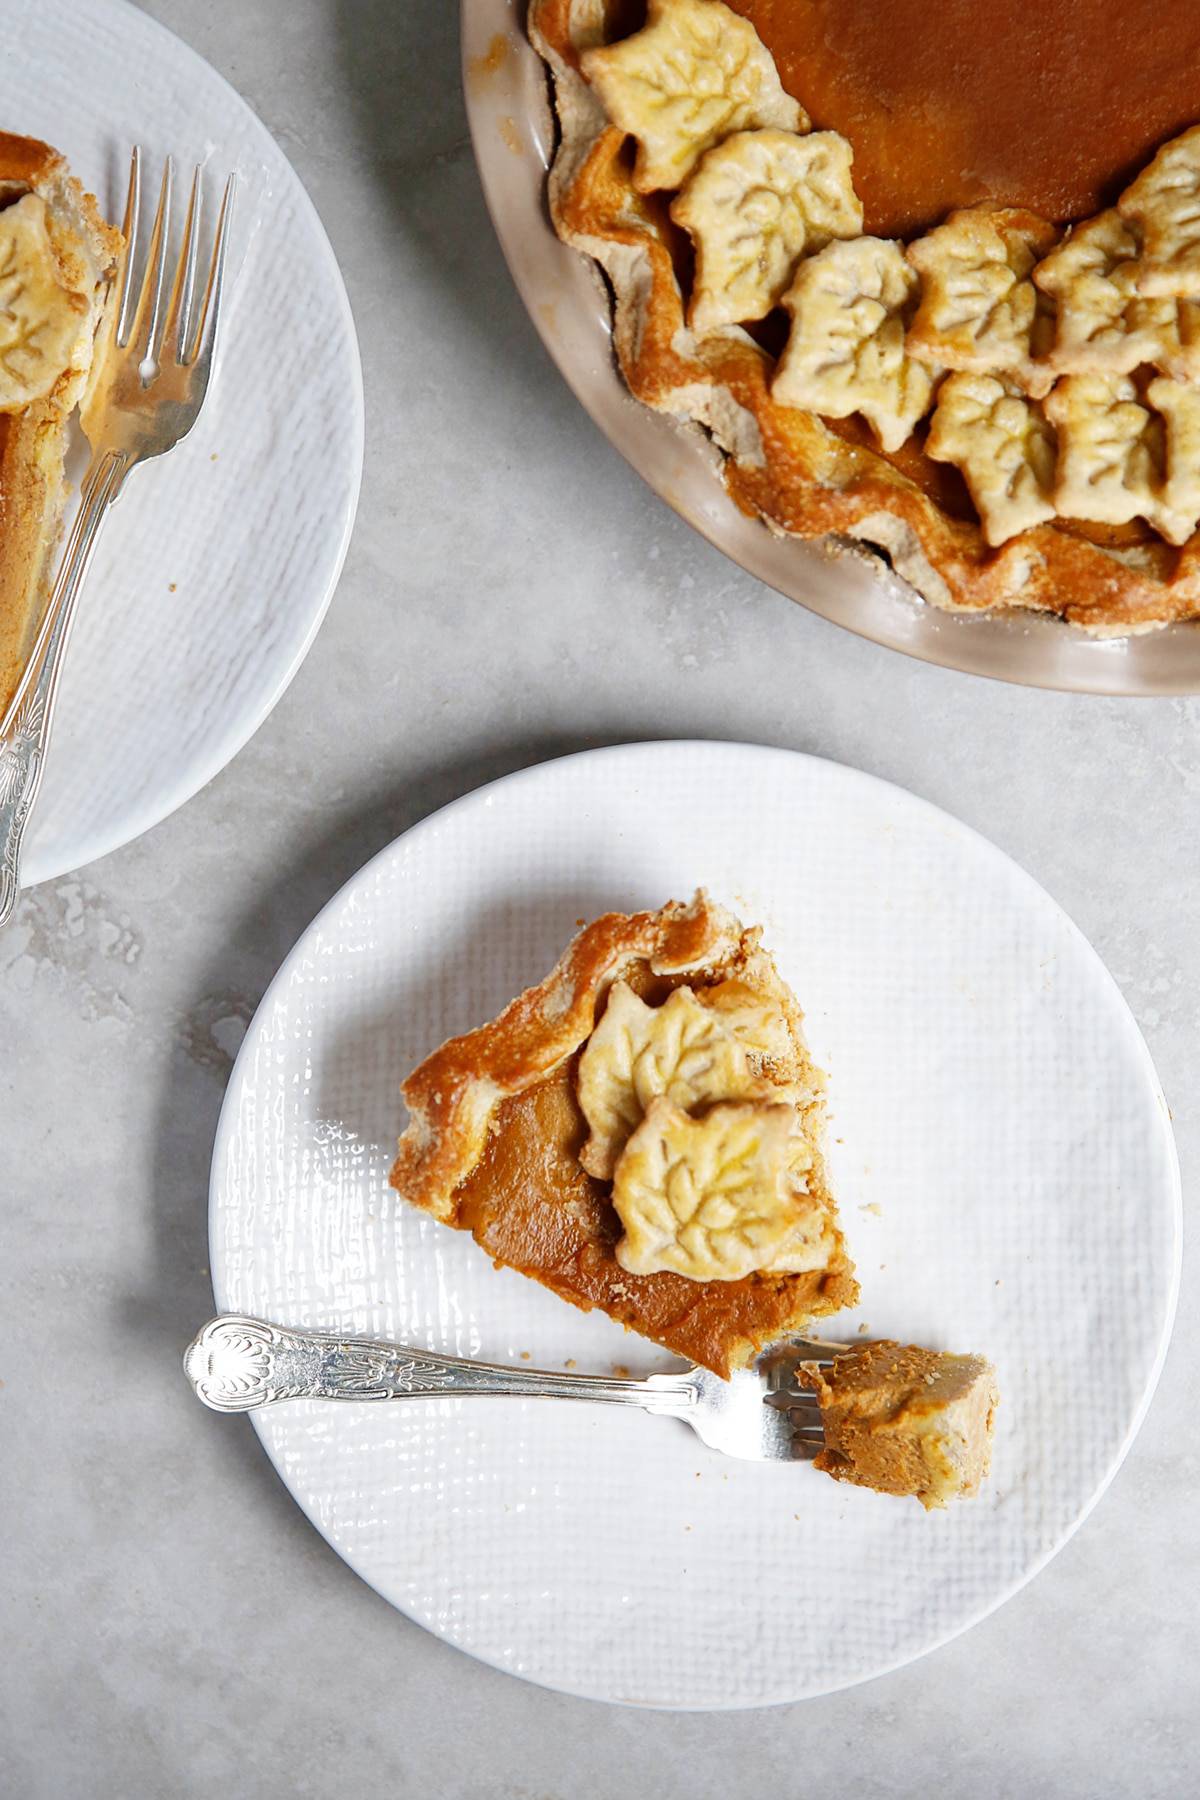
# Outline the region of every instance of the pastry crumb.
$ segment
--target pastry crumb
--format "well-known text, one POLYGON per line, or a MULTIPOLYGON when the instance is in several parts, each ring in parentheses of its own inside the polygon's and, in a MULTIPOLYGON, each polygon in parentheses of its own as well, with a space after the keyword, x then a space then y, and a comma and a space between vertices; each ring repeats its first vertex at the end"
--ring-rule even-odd
POLYGON ((870 1329, 869 1324, 863 1321, 858 1328, 858 1335, 863 1336, 867 1335, 870 1329))
POLYGON ((882 1208, 878 1202, 860 1204, 859 1211, 878 1217, 882 1217, 882 1208))
POLYGON ((577 1361, 573 1358, 569 1358, 565 1360, 563 1367, 569 1370, 574 1370, 577 1366, 577 1361))
POLYGON ((612 1364, 612 1372, 617 1378, 624 1379, 628 1379, 631 1375, 631 1371, 629 1367, 623 1364, 612 1364))
POLYGON ((520 1353, 521 1360, 527 1361, 531 1360, 531 1353, 526 1350, 520 1353))

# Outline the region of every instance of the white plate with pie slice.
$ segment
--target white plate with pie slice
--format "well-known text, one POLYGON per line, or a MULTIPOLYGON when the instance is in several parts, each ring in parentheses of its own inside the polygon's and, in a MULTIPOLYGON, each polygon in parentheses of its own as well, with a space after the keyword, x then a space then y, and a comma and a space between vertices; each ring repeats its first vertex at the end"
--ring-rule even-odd
POLYGON ((239 190, 218 372, 196 430, 172 455, 135 473, 106 526, 86 588, 68 658, 42 794, 26 840, 24 879, 30 886, 91 861, 148 829, 193 795, 232 758, 267 716, 303 660, 328 605, 345 555, 357 500, 363 448, 362 386, 356 338, 342 279, 323 228, 296 175, 260 121, 227 83, 192 50, 127 0, 5 0, 5 53, 0 62, 0 128, 55 144, 111 218, 121 219, 131 144, 140 142, 155 183, 165 154, 174 153, 185 178, 202 163, 213 206, 227 172, 237 171, 239 190))
POLYGON ((254 1416, 264 1444, 295 1499, 344 1558, 388 1600, 452 1644, 531 1681, 595 1698, 669 1708, 750 1707, 828 1692, 902 1665, 981 1619, 1040 1569, 1089 1513, 1125 1455, 1156 1383, 1173 1316, 1180 1256, 1180 1181, 1166 1105, 1137 1025, 1099 958, 1046 893, 989 842, 905 791, 837 765, 783 751, 715 743, 662 743, 589 752, 513 775, 438 812, 371 861, 324 910, 287 959, 254 1019, 231 1080, 214 1151, 210 1250, 218 1307, 317 1328, 344 1328, 499 1361, 649 1372, 670 1360, 603 1317, 581 1314, 398 1199, 386 1179, 403 1119, 398 1083, 442 1038, 481 1022, 549 969, 580 921, 607 910, 655 907, 700 885, 756 923, 805 1009, 811 1048, 830 1074, 831 1172, 863 1289, 860 1309, 826 1322, 827 1336, 873 1335, 986 1354, 997 1367, 1002 1395, 992 1476, 979 1496, 940 1512, 835 1483, 809 1466, 723 1460, 676 1423, 598 1407, 516 1400, 281 1405, 254 1416))

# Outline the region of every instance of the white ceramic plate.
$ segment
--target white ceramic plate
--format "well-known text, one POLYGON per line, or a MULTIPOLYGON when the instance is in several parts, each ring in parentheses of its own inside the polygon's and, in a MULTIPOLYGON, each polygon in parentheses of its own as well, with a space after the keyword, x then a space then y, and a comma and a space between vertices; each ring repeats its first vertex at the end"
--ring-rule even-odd
POLYGON ((363 441, 361 376, 356 339, 342 280, 321 224, 291 167, 261 123, 225 81, 189 48, 126 0, 0 0, 5 49, 0 62, 0 122, 8 129, 55 143, 113 218, 121 218, 131 143, 147 152, 152 185, 169 150, 187 179, 195 162, 205 165, 213 204, 228 170, 241 179, 219 367, 199 425, 171 456, 135 473, 104 531, 71 644, 41 798, 27 840, 23 877, 31 885, 91 861, 144 832, 193 795, 231 759, 264 720, 303 660, 329 602, 346 550, 358 493, 363 441))
POLYGON ((672 508, 747 571, 808 608, 870 639, 933 663, 1029 685, 1097 693, 1167 694, 1200 692, 1200 626, 1189 622, 1125 639, 1095 639, 1036 612, 959 617, 920 602, 909 587, 860 554, 831 557, 818 547, 775 534, 736 507, 714 469, 712 446, 703 432, 632 402, 612 356, 610 298, 595 264, 560 242, 551 225, 546 204, 546 171, 556 142, 544 66, 524 34, 525 0, 460 0, 466 106, 484 192, 506 260, 538 334, 580 401, 614 446, 672 508))
POLYGON ((1145 1045, 1113 981, 1073 925, 1029 877, 971 830, 905 792, 834 764, 768 748, 669 742, 586 753, 509 777, 439 812, 380 854, 331 901, 288 958, 255 1017, 230 1084, 214 1153, 210 1247, 218 1307, 320 1328, 349 1328, 497 1360, 648 1370, 669 1360, 602 1317, 582 1315, 396 1199, 386 1179, 401 1119, 399 1078, 448 1034, 477 1024, 548 969, 580 920, 611 908, 652 907, 702 884, 758 922, 806 1008, 812 1048, 831 1074, 832 1170, 864 1290, 861 1310, 830 1323, 828 1335, 882 1334, 991 1356, 1003 1390, 993 1473, 981 1497, 942 1513, 838 1485, 806 1465, 757 1465, 722 1459, 673 1422, 558 1402, 450 1400, 334 1407, 306 1401, 254 1415, 264 1443, 292 1494, 337 1550, 390 1601, 446 1639, 514 1674, 587 1696, 664 1707, 744 1707, 820 1694, 903 1664, 981 1618, 1037 1571, 1080 1522, 1115 1471, 1144 1412, 1166 1346, 1178 1275, 1181 1198, 1168 1114, 1145 1045))

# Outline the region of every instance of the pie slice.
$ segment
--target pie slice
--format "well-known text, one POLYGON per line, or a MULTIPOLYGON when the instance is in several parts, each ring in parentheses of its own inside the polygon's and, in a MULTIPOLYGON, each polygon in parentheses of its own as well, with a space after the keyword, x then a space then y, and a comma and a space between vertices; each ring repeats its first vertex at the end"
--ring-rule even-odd
POLYGON ((546 979, 514 1000, 494 1021, 440 1046, 402 1086, 410 1117, 390 1179, 400 1194, 447 1225, 469 1231, 498 1264, 519 1270, 585 1311, 595 1308, 680 1355, 725 1376, 769 1345, 856 1301, 858 1290, 827 1181, 823 1154, 824 1080, 805 1047, 799 1007, 753 930, 699 892, 689 904, 672 902, 656 912, 604 915, 580 931, 546 979))
POLYGON ((915 1496, 927 1510, 944 1507, 950 1498, 975 1494, 989 1469, 993 1426, 998 1397, 994 1368, 981 1356, 944 1354, 883 1339, 837 1357, 824 1369, 813 1363, 800 1364, 799 1380, 818 1396, 825 1441, 814 1465, 836 1479, 888 1494, 915 1496))
POLYGON ((122 239, 101 217, 95 201, 69 173, 61 155, 38 141, 0 133, 0 718, 8 706, 36 633, 60 530, 65 500, 64 464, 70 416, 87 390, 95 341, 122 239))
POLYGON ((1178 497, 1193 492, 1195 471, 1156 465, 1139 485, 1137 508, 1076 478, 1076 438, 1057 424, 1085 392, 1055 384, 1106 377, 1133 379, 1150 450, 1171 438, 1178 463, 1187 397, 1150 390, 1154 373, 1200 386, 1200 78, 1195 0, 1125 0, 1116 32, 1109 0, 941 0, 530 0, 529 35, 550 66, 560 139, 548 190, 558 235, 599 263, 612 287, 615 357, 634 397, 710 434, 730 497, 776 532, 868 550, 884 558, 929 603, 964 614, 1016 607, 1047 611, 1098 635, 1122 635, 1200 616, 1200 529, 1178 497), (809 232, 804 139, 847 145, 838 165, 838 218, 809 232), (940 387, 951 381, 947 404, 930 435, 940 387))

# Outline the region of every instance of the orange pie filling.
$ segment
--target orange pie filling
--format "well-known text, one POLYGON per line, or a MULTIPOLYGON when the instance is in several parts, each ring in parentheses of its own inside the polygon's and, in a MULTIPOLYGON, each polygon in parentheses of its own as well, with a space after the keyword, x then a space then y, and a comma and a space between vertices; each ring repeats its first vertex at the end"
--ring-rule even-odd
POLYGON ((927 1509, 944 1507, 951 1498, 974 1495, 988 1472, 998 1395, 994 1369, 984 1358, 972 1355, 953 1355, 881 1340, 836 1357, 831 1366, 801 1365, 800 1381, 817 1395, 825 1441, 815 1466, 836 1479, 890 1494, 916 1496, 927 1509))

